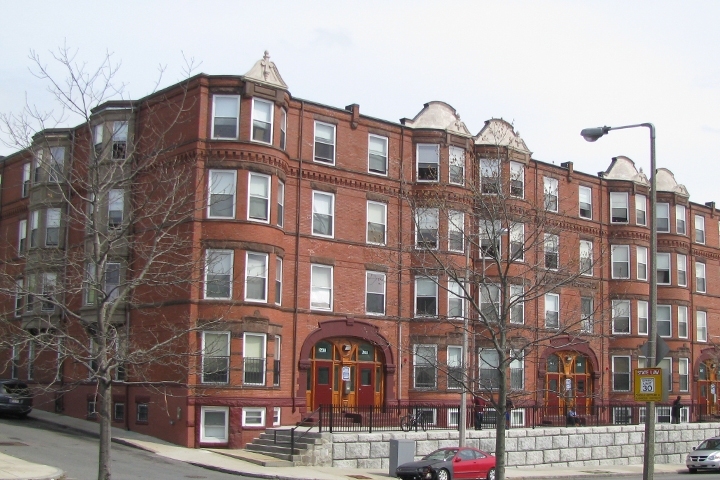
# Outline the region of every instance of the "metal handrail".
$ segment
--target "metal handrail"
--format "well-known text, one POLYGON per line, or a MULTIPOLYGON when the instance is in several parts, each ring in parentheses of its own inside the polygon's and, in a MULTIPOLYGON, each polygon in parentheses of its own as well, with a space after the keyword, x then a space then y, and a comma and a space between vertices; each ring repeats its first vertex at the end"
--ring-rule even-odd
MULTIPOLYGON (((291 460, 294 453, 295 447, 295 433, 297 429, 303 426, 308 426, 308 430, 307 430, 300 435, 297 440, 301 440, 313 427, 317 425, 322 429, 322 405, 319 408, 309 414, 305 418, 310 418, 316 413, 318 413, 318 420, 314 422, 309 425, 298 425, 290 429, 290 452, 291 460)), ((278 430, 275 430, 273 436, 274 444, 278 445, 277 444, 277 434, 278 430)))

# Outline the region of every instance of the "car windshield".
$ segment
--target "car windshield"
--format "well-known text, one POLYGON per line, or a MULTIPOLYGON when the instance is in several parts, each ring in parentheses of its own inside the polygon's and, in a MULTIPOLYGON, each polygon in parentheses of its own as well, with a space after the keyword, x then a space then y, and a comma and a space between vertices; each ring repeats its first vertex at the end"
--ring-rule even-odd
POLYGON ((14 395, 29 396, 30 393, 27 385, 20 383, 3 383, 4 391, 7 394, 14 395))
POLYGON ((716 450, 720 449, 720 439, 708 439, 703 442, 699 445, 697 449, 700 450, 716 450))
POLYGON ((424 457, 425 460, 448 460, 454 457, 458 450, 456 449, 444 449, 442 450, 438 450, 431 453, 424 457))

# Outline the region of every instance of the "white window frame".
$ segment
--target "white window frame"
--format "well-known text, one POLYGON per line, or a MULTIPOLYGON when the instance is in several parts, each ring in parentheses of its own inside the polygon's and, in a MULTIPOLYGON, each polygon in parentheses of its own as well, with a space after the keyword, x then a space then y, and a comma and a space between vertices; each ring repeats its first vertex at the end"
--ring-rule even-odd
POLYGON ((31 183, 31 164, 32 163, 28 162, 23 164, 22 169, 22 178, 21 193, 21 197, 24 198, 28 197, 30 189, 31 183))
MULTIPOLYGON (((208 249, 205 254, 204 291, 204 299, 231 299, 233 295, 233 278, 234 250, 208 249), (208 296, 208 277, 210 274, 226 276, 228 284, 228 296, 208 296), (212 262, 212 257, 216 255, 222 257, 229 256, 229 267, 228 271, 221 270, 216 271, 210 269, 218 265, 218 262, 212 262)), ((225 260, 221 263, 227 263, 225 260)))
POLYGON ((111 189, 108 193, 108 205, 107 210, 108 228, 113 229, 117 229, 121 228, 124 221, 124 203, 125 199, 124 190, 120 189, 111 189))
POLYGON ((486 195, 497 195, 502 193, 502 166, 500 160, 495 158, 480 158, 479 161, 481 194, 486 195))
POLYGON ((689 392, 690 385, 689 364, 689 358, 684 358, 682 357, 678 359, 678 376, 679 374, 678 390, 681 392, 689 392))
POLYGON ((647 226, 647 200, 645 195, 639 194, 635 194, 636 219, 636 225, 643 226, 647 226))
POLYGON ((701 244, 705 244, 706 242, 705 221, 705 217, 699 215, 695 215, 694 223, 695 225, 695 243, 701 244))
POLYGON ((449 164, 448 183, 462 186, 465 182, 465 167, 466 159, 465 150, 459 147, 450 145, 449 148, 449 164), (455 181, 459 171, 460 181, 455 181))
POLYGON ((114 160, 121 160, 127 158, 128 128, 128 121, 116 121, 112 123, 113 127, 112 138, 112 144, 111 155, 114 160))
POLYGON ((450 210, 448 213, 448 251, 455 252, 464 252, 465 244, 464 234, 465 216, 464 212, 456 210, 450 210), (460 246, 454 245, 454 243, 458 243, 458 239, 460 246))
POLYGON ((625 224, 629 223, 628 192, 610 192, 610 219, 612 224, 625 224), (624 217, 619 214, 624 210, 624 217), (614 210, 617 210, 618 215, 615 216, 614 210))
POLYGON ((47 165, 48 171, 48 182, 58 183, 64 180, 62 177, 63 175, 65 159, 65 147, 61 146, 57 146, 53 147, 50 147, 50 151, 49 164, 47 165))
POLYGON ((631 275, 630 262, 630 250, 629 245, 611 245, 611 279, 629 279, 631 275), (624 276, 616 275, 615 265, 625 264, 627 271, 627 275, 624 276), (617 257, 621 251, 626 253, 626 259, 617 259, 617 257))
POLYGON ((415 249, 428 249, 437 250, 439 246, 439 210, 436 208, 417 208, 415 212, 415 249), (424 241, 424 236, 420 233, 423 231, 434 232, 434 245, 428 246, 429 242, 424 241), (424 227, 431 227, 429 228, 422 228, 424 227))
MULTIPOLYGON (((233 140, 237 140, 239 135, 240 101, 240 96, 236 95, 213 95, 211 134, 212 139, 233 140), (234 119, 235 123, 235 136, 222 136, 217 134, 216 129, 216 121, 221 118, 234 119), (236 105, 234 113, 234 116, 225 116, 221 117, 217 115, 217 104, 220 99, 227 100, 234 100, 236 105)), ((232 109, 232 106, 227 106, 231 109, 232 109)))
POLYGON ((275 283, 275 305, 282 305, 282 295, 283 291, 282 287, 283 281, 283 259, 280 257, 276 257, 275 283))
POLYGON ((416 182, 437 183, 440 181, 440 152, 438 144, 416 144, 416 182), (420 164, 426 165, 429 172, 425 179, 420 177, 420 164), (424 154, 421 163, 421 150, 428 153, 425 155, 432 155, 431 150, 434 150, 434 159, 430 158, 426 159, 424 154), (430 174, 432 171, 432 165, 435 165, 435 170, 436 176, 433 178, 430 174))
POLYGON ((447 390, 458 390, 463 388, 463 351, 462 346, 452 345, 448 345, 446 353, 447 363, 447 390), (457 382, 457 385, 450 380, 453 375, 462 377, 460 378, 455 378, 454 382, 457 382))
POLYGON ((581 331, 585 333, 593 333, 594 329, 594 298, 591 296, 581 296, 581 331), (589 304, 589 308, 586 311, 584 308, 585 304, 589 304))
POLYGON ((334 218, 335 195, 332 193, 317 191, 312 191, 312 235, 327 238, 334 238, 334 229, 335 225, 334 218), (329 218, 330 234, 316 232, 316 223, 321 226, 321 222, 316 222, 316 215, 321 215, 329 218), (327 197, 329 200, 329 212, 319 212, 319 205, 318 201, 321 197, 327 197))
POLYGON ((490 283, 479 283, 478 287, 480 291, 480 321, 486 324, 493 324, 499 321, 501 302, 501 292, 498 284, 490 283))
POLYGON ((684 254, 677 254, 677 272, 678 270, 677 276, 678 286, 687 287, 687 256, 684 254))
POLYGON ((655 261, 658 283, 658 285, 672 285, 672 280, 671 271, 672 269, 671 254, 666 252, 656 253, 656 261, 655 261), (661 276, 661 272, 667 271, 667 282, 662 281, 661 276))
POLYGON ((493 348, 480 348, 478 351, 478 375, 480 388, 483 390, 498 390, 499 386, 499 370, 500 362, 497 350, 493 348), (488 372, 483 376, 483 371, 488 372))
POLYGON ((544 318, 544 327, 548 329, 558 330, 560 327, 560 301, 559 294, 550 293, 546 293, 544 297, 544 309, 545 313, 544 318), (555 325, 548 321, 549 314, 553 314, 556 318, 555 325))
POLYGON ((264 333, 257 333, 245 332, 243 335, 243 385, 265 386, 267 378, 267 335, 264 333), (248 381, 248 367, 246 363, 246 359, 260 360, 262 376, 258 382, 248 381), (260 356, 248 356, 247 354, 249 350, 248 342, 248 338, 259 339, 259 343, 261 350, 259 353, 260 356))
POLYGON ((663 203, 656 203, 656 226, 657 232, 662 233, 670 233, 670 207, 669 203, 663 203), (667 223, 667 229, 661 228, 661 220, 667 223))
POLYGON ((268 292, 268 254, 246 251, 244 297, 245 301, 252 302, 267 302, 268 292), (258 278, 262 283, 262 297, 249 296, 251 279, 257 281, 258 278), (262 265, 258 264, 257 261, 262 261, 262 265), (253 264, 251 266, 251 260, 253 264))
POLYGON ((278 181, 277 196, 277 214, 276 223, 280 228, 284 228, 284 217, 285 187, 285 183, 281 181, 278 181))
POLYGON ((272 425, 275 426, 280 426, 281 424, 281 407, 273 407, 273 421, 272 425))
POLYGON ((40 214, 39 210, 31 211, 30 218, 30 238, 29 247, 33 248, 38 246, 39 226, 39 214, 40 214))
POLYGON ((461 284, 451 279, 448 282, 448 304, 447 306, 448 318, 463 319, 466 315, 466 309, 465 294, 461 284))
POLYGON ((648 281, 648 251, 647 247, 637 246, 636 249, 636 264, 636 274, 637 280, 648 281))
POLYGON ((696 293, 706 293, 707 289, 706 264, 697 261, 695 262, 696 270, 696 277, 695 281, 696 285, 696 293))
POLYGON ((437 389, 437 345, 433 344, 415 344, 413 347, 413 388, 417 389, 432 390, 437 389), (417 377, 417 372, 418 368, 425 368, 432 369, 434 373, 434 383, 432 386, 428 385, 422 385, 418 386, 417 377), (420 348, 429 352, 432 350, 432 355, 423 354, 419 354, 420 348))
POLYGON ((366 241, 368 244, 381 245, 385 245, 387 237, 387 204, 368 200, 367 202, 366 215, 367 220, 366 229, 366 241), (377 229, 377 225, 382 227, 382 241, 372 241, 376 239, 371 239, 372 234, 371 231, 371 225, 377 229), (380 223, 376 222, 380 219, 380 223))
POLYGON ((510 300, 509 304, 510 312, 510 323, 515 324, 524 324, 524 287, 521 285, 510 285, 510 300))
POLYGON ((509 243, 510 241, 509 255, 512 262, 524 262, 525 258, 524 254, 525 250, 524 235, 524 223, 514 223, 510 225, 509 243))
POLYGON ((51 298, 56 293, 58 284, 57 277, 57 273, 53 272, 47 272, 42 274, 42 278, 41 293, 42 297, 41 304, 41 311, 47 313, 55 311, 55 304, 51 302, 46 302, 44 298, 51 298))
POLYGON ((49 208, 46 210, 45 221, 45 247, 56 247, 60 245, 61 219, 61 208, 49 208), (54 230, 57 239, 55 243, 49 241, 50 239, 50 233, 54 230))
POLYGON ((287 112, 285 108, 281 108, 280 133, 280 145, 279 145, 282 150, 286 150, 287 140, 287 112))
POLYGON ((479 241, 481 258, 491 259, 500 258, 502 254, 502 234, 504 230, 499 220, 478 220, 479 228, 479 241))
POLYGON ((121 270, 121 264, 117 262, 108 262, 105 266, 105 275, 103 281, 103 289, 106 295, 107 301, 111 302, 118 298, 120 294, 121 270))
POLYGON ((272 145, 273 144, 274 124, 274 103, 263 99, 255 98, 252 99, 251 126, 250 139, 254 142, 272 145), (269 140, 265 140, 263 139, 259 140, 255 138, 255 123, 257 122, 267 126, 267 130, 269 130, 269 140), (261 105, 269 107, 269 121, 266 119, 262 120, 257 117, 259 117, 258 113, 263 113, 265 112, 256 111, 256 107, 261 105))
POLYGON ((368 134, 368 173, 383 176, 388 176, 388 167, 389 163, 388 160, 389 142, 387 137, 372 134, 368 134), (372 164, 373 157, 376 160, 382 159, 383 165, 383 170, 373 169, 372 164), (375 150, 373 144, 382 145, 382 151, 375 150))
POLYGON ((326 164, 333 165, 335 164, 337 143, 336 138, 336 125, 315 120, 314 125, 314 131, 313 154, 314 161, 326 164), (317 148, 318 144, 328 145, 333 148, 331 158, 321 157, 318 156, 317 148), (319 126, 321 130, 328 128, 332 130, 332 139, 330 140, 326 138, 317 136, 319 126))
POLYGON ((699 342, 707 342, 708 335, 707 322, 707 312, 703 311, 696 311, 696 340, 699 342))
MULTIPOLYGON (((202 331, 201 360, 201 376, 200 381, 204 384, 227 384, 230 380, 230 367, 231 345, 231 333, 226 331, 202 331), (205 361, 217 358, 225 358, 225 379, 221 381, 210 381, 205 379, 205 361), (208 352, 208 343, 206 337, 210 335, 219 337, 225 337, 226 341, 223 345, 218 345, 219 349, 208 352)), ((212 373, 217 375, 217 371, 212 373)))
POLYGON ((549 177, 544 177, 543 183, 544 189, 544 209, 548 211, 555 212, 559 212, 559 182, 557 179, 549 177))
POLYGON ((242 427, 253 428, 255 427, 260 428, 264 428, 266 421, 266 409, 263 407, 242 407, 242 427), (254 420, 259 417, 258 421, 254 420), (250 413, 251 415, 247 415, 250 413))
POLYGON ((420 276, 415 278, 414 301, 414 317, 430 317, 437 316, 438 312, 438 291, 437 278, 431 277, 420 276), (421 314, 418 310, 418 301, 420 297, 425 298, 434 298, 434 312, 423 312, 421 314), (420 295, 421 286, 423 288, 423 295, 420 295), (433 292, 429 292, 431 288, 433 292))
POLYGON ((520 391, 525 390, 524 377, 524 352, 521 350, 511 350, 511 360, 509 366, 509 385, 511 390, 520 391), (519 371, 520 375, 513 376, 513 371, 517 372, 519 371), (517 377, 519 376, 519 382, 517 382, 517 377))
POLYGON ((200 440, 201 443, 210 444, 224 444, 229 441, 229 437, 228 433, 229 429, 229 407, 201 406, 201 417, 200 440), (216 436, 209 436, 206 432, 206 413, 223 413, 225 418, 224 427, 224 433, 222 437, 216 436))
POLYGON ((578 190, 579 212, 579 217, 586 219, 592 219, 592 188, 584 186, 579 186, 578 190), (590 211, 586 214, 583 214, 583 203, 587 206, 586 210, 590 211))
POLYGON ((638 329, 637 331, 639 335, 647 336, 649 329, 649 313, 648 302, 639 300, 637 303, 638 329))
POLYGON ((544 267, 549 270, 558 270, 560 266, 559 263, 559 235, 544 233, 544 267), (553 257, 548 256, 554 256, 555 260, 554 267, 552 263, 547 261, 553 257))
POLYGON ((333 266, 318 264, 311 264, 311 281, 310 304, 310 309, 312 310, 333 311, 333 284, 334 268, 333 266), (317 281, 321 272, 329 273, 329 285, 318 285, 317 281), (324 300, 325 296, 329 296, 328 302, 319 303, 318 301, 321 297, 321 293, 324 300))
POLYGON ((628 335, 632 334, 632 319, 631 304, 630 300, 625 300, 622 299, 618 300, 612 300, 612 333, 616 335, 628 335), (616 319, 623 319, 627 317, 627 331, 623 331, 617 328, 616 327, 616 319), (626 313, 626 315, 620 315, 620 313, 626 313))
POLYGON ((672 331, 672 309, 671 305, 657 305, 657 326, 656 331, 658 335, 665 338, 669 338, 673 336, 672 331), (669 334, 664 335, 660 333, 661 331, 661 323, 666 326, 669 330, 669 334))
POLYGON ((677 204, 675 209, 676 221, 676 234, 681 235, 687 235, 687 225, 686 206, 677 204))
POLYGON ((250 221, 269 224, 270 220, 270 199, 272 195, 271 177, 267 175, 250 172, 248 174, 248 192, 247 219, 250 221), (264 204, 264 216, 258 216, 256 212, 252 213, 252 208, 253 204, 257 205, 259 202, 264 204), (265 188, 266 192, 258 191, 253 187, 265 188))
POLYGON ((236 212, 237 173, 235 170, 208 170, 208 193, 207 218, 235 218, 236 212), (217 215, 213 215, 212 208, 214 204, 213 197, 216 195, 231 196, 231 207, 232 213, 229 215, 217 215), (224 177, 227 180, 232 180, 228 185, 220 184, 219 179, 224 177), (222 189, 218 189, 221 185, 222 189))
POLYGON ((579 263, 581 275, 586 276, 593 276, 593 242, 586 240, 581 240, 580 243, 580 263, 579 263))
POLYGON ((386 274, 382 272, 370 271, 366 271, 366 280, 365 284, 366 290, 365 301, 365 312, 369 315, 377 315, 382 316, 386 314, 386 274), (371 311, 369 307, 371 295, 375 298, 376 297, 381 298, 382 311, 371 311))
POLYGON ((521 163, 512 161, 510 163, 510 196, 518 198, 524 198, 524 169, 525 165, 521 163), (519 192, 517 192, 519 184, 519 192))
POLYGON ((23 256, 27 248, 27 227, 28 223, 27 219, 20 219, 18 225, 18 242, 17 246, 18 256, 23 256))
POLYGON ((24 295, 23 291, 24 287, 24 278, 19 278, 15 280, 15 290, 14 313, 14 317, 21 317, 23 312, 24 295))
POLYGON ((621 392, 628 392, 632 390, 632 380, 631 375, 632 371, 631 356, 612 356, 612 376, 613 374, 612 383, 612 391, 621 392), (626 376, 628 385, 628 389, 620 389, 616 388, 616 375, 622 375, 626 376), (627 371, 619 371, 616 367, 616 360, 620 359, 624 359, 627 363, 627 371))
POLYGON ((688 306, 678 306, 678 327, 677 325, 678 338, 688 338, 689 333, 688 324, 688 306))

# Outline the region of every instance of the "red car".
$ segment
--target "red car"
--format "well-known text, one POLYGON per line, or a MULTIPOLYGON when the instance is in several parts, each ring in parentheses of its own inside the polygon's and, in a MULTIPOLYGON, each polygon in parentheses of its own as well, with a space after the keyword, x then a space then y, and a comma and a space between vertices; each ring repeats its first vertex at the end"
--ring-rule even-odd
POLYGON ((471 447, 450 447, 436 450, 417 461, 405 463, 397 467, 395 475, 403 480, 441 480, 464 479, 480 479, 495 480, 496 459, 493 455, 471 447))

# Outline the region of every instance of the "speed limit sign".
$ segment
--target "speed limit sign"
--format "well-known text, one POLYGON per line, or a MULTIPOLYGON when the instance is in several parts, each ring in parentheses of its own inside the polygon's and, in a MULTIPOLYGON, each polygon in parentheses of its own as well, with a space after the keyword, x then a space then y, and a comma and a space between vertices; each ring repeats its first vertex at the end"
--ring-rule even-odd
POLYGON ((662 372, 661 368, 645 369, 634 369, 634 396, 636 401, 645 402, 663 401, 662 372))

